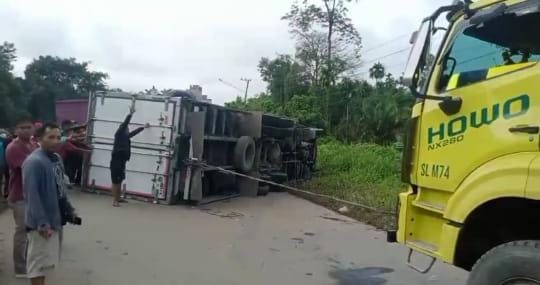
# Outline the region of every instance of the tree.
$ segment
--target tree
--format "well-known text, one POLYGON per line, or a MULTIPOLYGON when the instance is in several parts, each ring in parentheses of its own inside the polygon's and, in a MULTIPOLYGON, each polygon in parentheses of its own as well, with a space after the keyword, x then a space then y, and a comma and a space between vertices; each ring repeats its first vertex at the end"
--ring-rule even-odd
POLYGON ((324 123, 323 116, 321 112, 320 103, 317 97, 308 95, 294 95, 288 103, 284 106, 283 111, 281 115, 297 119, 300 123, 314 127, 323 127, 324 123))
POLYGON ((55 101, 59 99, 82 98, 86 98, 90 92, 106 90, 107 88, 105 81, 108 77, 107 73, 89 71, 89 62, 78 63, 74 58, 63 58, 48 56, 41 56, 28 65, 25 70, 25 89, 30 97, 29 111, 34 117, 47 120, 55 120, 55 101))
POLYGON ((306 94, 309 88, 309 80, 305 71, 304 67, 294 61, 290 55, 280 55, 276 58, 271 60, 267 58, 262 58, 259 63, 258 68, 262 79, 269 84, 267 88, 275 102, 283 106, 295 95, 306 94))
POLYGON ((13 63, 16 59, 16 51, 15 47, 12 43, 4 42, 0 47, 0 126, 5 127, 11 126, 19 115, 23 115, 25 112, 26 99, 23 95, 21 84, 21 79, 15 77, 12 73, 13 67, 13 63))
POLYGON ((316 31, 313 31, 308 33, 302 34, 302 38, 297 41, 296 46, 296 52, 295 57, 303 67, 304 67, 310 81, 311 85, 318 86, 320 85, 322 76, 323 66, 327 52, 326 46, 327 45, 324 33, 316 31))
POLYGON ((329 87, 335 85, 340 75, 359 66, 361 42, 361 37, 358 31, 354 26, 351 19, 347 16, 348 12, 346 5, 353 0, 317 0, 318 6, 307 0, 300 2, 295 2, 288 13, 281 18, 289 22, 290 32, 297 41, 297 53, 304 63, 313 63, 313 65, 308 64, 315 73, 316 87, 320 83, 326 90, 323 94, 325 115, 327 124, 325 128, 330 129, 330 92, 329 87), (319 68, 321 60, 321 52, 325 55, 323 68, 319 68), (322 44, 321 38, 326 41, 322 44))
POLYGON ((140 92, 141 94, 150 95, 158 95, 159 93, 158 89, 153 85, 150 89, 145 89, 144 91, 140 92))
POLYGON ((15 47, 13 43, 5 42, 0 46, 0 70, 3 71, 11 72, 13 68, 12 62, 13 63, 16 59, 16 54, 15 56, 16 51, 15 47))
POLYGON ((358 31, 354 26, 351 19, 347 15, 349 10, 345 5, 353 0, 321 0, 321 5, 310 4, 308 0, 302 0, 302 3, 295 2, 288 13, 281 18, 289 22, 290 32, 297 41, 299 47, 309 47, 309 51, 315 47, 325 52, 325 85, 334 84, 339 74, 347 70, 337 70, 334 65, 336 58, 348 63, 348 68, 353 68, 360 59, 361 37, 358 31), (320 44, 321 35, 324 35, 326 42, 324 46, 320 44))
POLYGON ((386 74, 384 64, 383 66, 380 62, 376 62, 369 70, 369 77, 376 80, 376 82, 380 82, 381 78, 382 80, 386 74))
POLYGON ((276 104, 271 96, 265 93, 261 93, 249 98, 246 103, 243 98, 239 96, 236 97, 235 101, 225 103, 225 106, 230 108, 242 110, 261 111, 267 113, 279 114, 280 116, 283 112, 281 107, 276 104))

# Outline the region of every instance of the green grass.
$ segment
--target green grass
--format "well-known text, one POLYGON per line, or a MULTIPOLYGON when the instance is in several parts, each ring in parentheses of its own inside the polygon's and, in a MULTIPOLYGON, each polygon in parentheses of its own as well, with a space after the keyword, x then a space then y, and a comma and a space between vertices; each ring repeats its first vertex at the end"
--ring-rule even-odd
POLYGON ((360 203, 383 210, 391 211, 395 210, 397 195, 402 189, 399 170, 401 153, 393 146, 383 146, 371 144, 360 144, 348 145, 335 142, 327 142, 319 146, 317 170, 312 180, 303 185, 305 189, 318 193, 329 195, 346 200, 360 203))

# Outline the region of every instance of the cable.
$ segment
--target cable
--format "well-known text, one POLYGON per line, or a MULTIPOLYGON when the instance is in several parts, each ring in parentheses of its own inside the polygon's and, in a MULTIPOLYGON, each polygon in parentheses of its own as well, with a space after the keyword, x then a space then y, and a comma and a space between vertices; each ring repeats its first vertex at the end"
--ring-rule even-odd
POLYGON ((382 60, 383 59, 394 55, 402 53, 409 50, 410 48, 411 47, 408 47, 401 49, 382 56, 365 61, 362 62, 362 64, 370 63, 382 60))
POLYGON ((366 61, 362 61, 358 64, 351 67, 351 69, 354 69, 359 68, 366 64, 372 63, 390 57, 404 52, 409 50, 410 48, 411 47, 407 47, 402 49, 377 57, 377 58, 370 59, 366 61))
POLYGON ((363 53, 367 53, 374 50, 378 49, 385 46, 402 38, 409 35, 410 34, 403 34, 384 42, 383 42, 377 45, 373 46, 370 47, 364 50, 363 53))
MULTIPOLYGON (((387 71, 391 69, 399 66, 403 66, 404 68, 404 64, 405 66, 407 62, 406 61, 404 62, 400 62, 400 63, 387 66, 383 65, 385 69, 385 71, 387 71)), ((369 73, 370 72, 369 70, 364 70, 366 71, 357 72, 350 75, 352 76, 361 76, 369 73)))
MULTIPOLYGON (((370 59, 366 61, 362 61, 361 63, 362 65, 372 63, 404 52, 410 49, 410 47, 407 47, 381 56, 376 58, 370 59)), ((499 51, 495 51, 483 55, 471 58, 457 64, 457 66, 483 58, 489 56, 498 52, 499 51)), ((360 76, 369 73, 369 70, 368 70, 357 73, 353 73, 352 76, 360 76)), ((386 71, 387 70, 393 67, 399 66, 403 64, 406 64, 406 63, 407 62, 394 65, 389 66, 385 66, 386 71)))
POLYGON ((209 169, 217 170, 223 173, 242 177, 271 185, 289 190, 289 191, 299 193, 306 194, 312 196, 333 200, 337 202, 346 204, 352 206, 363 208, 372 211, 376 213, 388 215, 394 215, 397 213, 393 212, 379 209, 359 203, 348 201, 328 195, 316 193, 292 187, 287 185, 276 183, 272 181, 267 180, 255 177, 229 170, 216 166, 209 165, 205 163, 201 162, 196 162, 193 164, 197 164, 204 168, 209 169))

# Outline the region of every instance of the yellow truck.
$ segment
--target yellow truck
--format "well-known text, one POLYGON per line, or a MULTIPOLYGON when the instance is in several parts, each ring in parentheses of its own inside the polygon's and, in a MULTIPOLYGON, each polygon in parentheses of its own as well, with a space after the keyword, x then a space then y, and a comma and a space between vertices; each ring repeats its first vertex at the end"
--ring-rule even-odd
POLYGON ((419 252, 433 258, 433 262, 419 269, 409 253, 409 264, 421 272, 427 272, 437 258, 471 272, 467 284, 482 285, 540 284, 540 65, 540 0, 481 0, 476 1, 456 1, 439 9, 423 20, 419 30, 413 34, 411 51, 403 80, 417 99, 413 109, 404 150, 402 170, 403 181, 408 184, 408 191, 399 195, 399 215, 397 232, 389 232, 389 240, 405 244, 412 252, 419 252))

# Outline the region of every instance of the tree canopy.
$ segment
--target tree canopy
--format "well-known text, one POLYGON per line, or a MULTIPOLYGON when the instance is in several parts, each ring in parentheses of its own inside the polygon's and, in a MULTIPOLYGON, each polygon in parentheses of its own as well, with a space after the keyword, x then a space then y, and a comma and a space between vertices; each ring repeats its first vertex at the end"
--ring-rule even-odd
POLYGON ((347 16, 349 0, 303 0, 294 3, 282 19, 288 21, 291 35, 296 42, 295 53, 279 55, 274 58, 261 58, 258 67, 261 77, 267 84, 267 91, 245 102, 238 98, 226 106, 237 108, 262 111, 292 117, 307 125, 324 128, 324 133, 343 141, 360 141, 382 143, 391 143, 397 139, 409 115, 413 100, 412 96, 408 96, 408 92, 391 74, 387 74, 384 65, 378 62, 369 69, 369 77, 375 80, 375 84, 349 76, 354 70, 362 65, 360 54, 362 39, 359 33, 347 16))
POLYGON ((15 118, 21 115, 26 115, 26 108, 19 108, 19 106, 25 106, 27 102, 23 95, 22 86, 22 80, 15 77, 12 72, 13 68, 13 63, 16 59, 16 50, 13 44, 5 42, 0 46, 0 126, 8 126, 14 122, 15 118))
POLYGON ((24 74, 24 78, 16 77, 13 73, 13 62, 17 59, 15 46, 11 43, 4 42, 0 47, 0 126, 10 126, 17 117, 23 115, 32 115, 35 119, 46 120, 55 120, 55 101, 59 99, 86 98, 90 92, 105 90, 107 86, 105 81, 108 77, 107 73, 93 71, 89 69, 90 62, 79 62, 73 58, 64 58, 49 56, 40 56, 27 65, 24 74))

